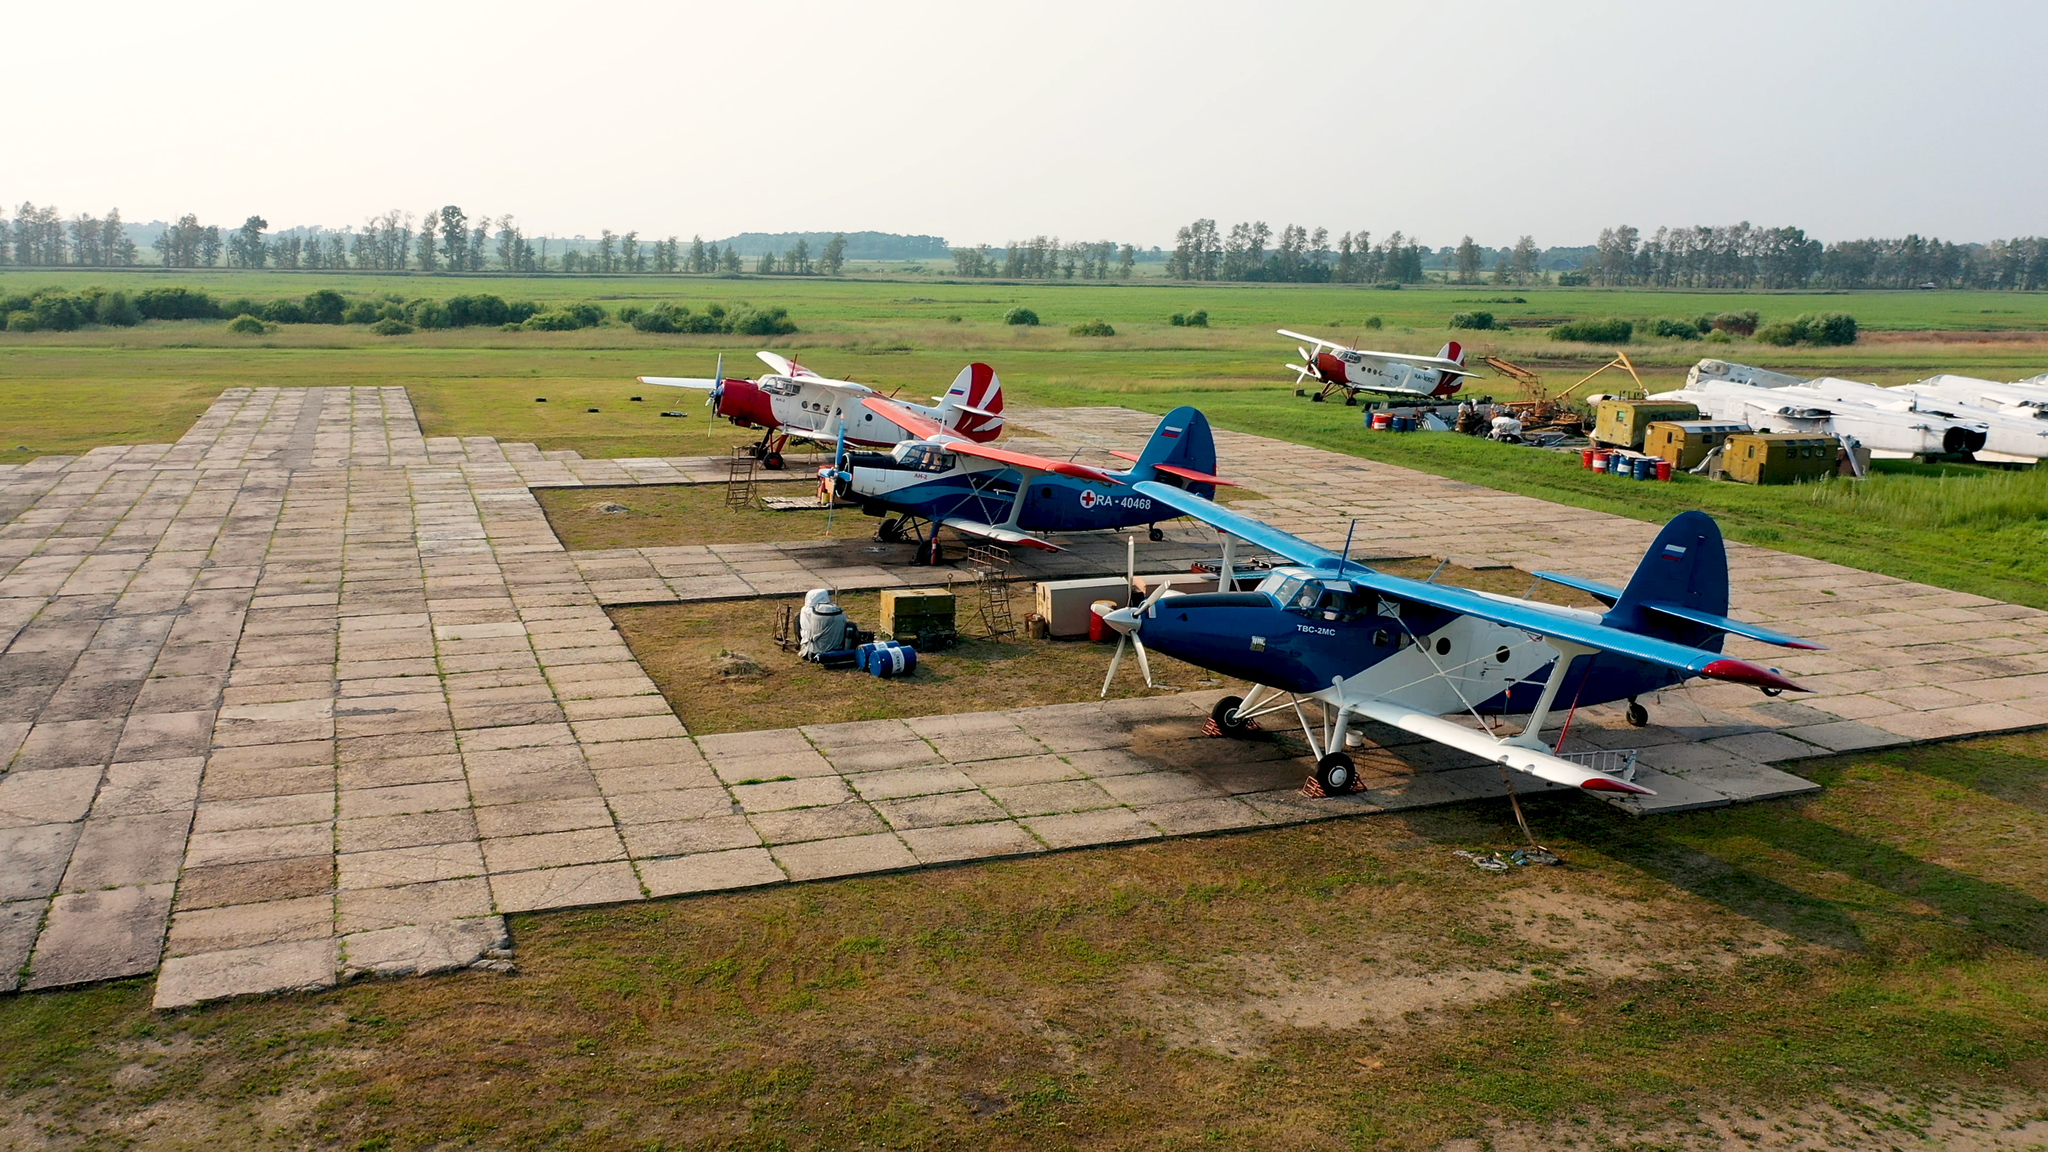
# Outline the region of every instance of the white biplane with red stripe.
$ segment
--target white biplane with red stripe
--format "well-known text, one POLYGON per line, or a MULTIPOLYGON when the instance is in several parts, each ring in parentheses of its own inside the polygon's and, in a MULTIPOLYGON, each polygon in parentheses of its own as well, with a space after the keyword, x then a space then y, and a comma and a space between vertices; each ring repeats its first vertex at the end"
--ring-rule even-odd
POLYGON ((1303 360, 1286 365, 1298 378, 1311 400, 1322 401, 1340 391, 1351 404, 1359 392, 1409 399, 1448 399, 1460 390, 1463 378, 1477 375, 1464 368, 1465 354, 1461 344, 1450 340, 1435 357, 1358 349, 1287 330, 1279 330, 1279 334, 1310 343, 1310 347, 1296 348, 1303 360), (1308 393, 1305 386, 1313 386, 1318 390, 1308 393))
MULTIPOLYGON (((721 355, 714 378, 637 377, 642 384, 707 391, 714 413, 743 428, 762 428, 762 439, 749 450, 770 469, 783 468, 782 452, 791 438, 830 444, 840 439, 842 419, 847 442, 860 446, 886 448, 915 437, 897 424, 863 406, 863 399, 885 395, 869 385, 826 378, 777 353, 762 350, 756 355, 774 371, 753 380, 723 378, 721 355)), ((929 406, 897 400, 892 403, 939 426, 948 433, 972 442, 985 443, 996 439, 1004 425, 1001 382, 990 365, 974 363, 962 369, 946 392, 929 406)))

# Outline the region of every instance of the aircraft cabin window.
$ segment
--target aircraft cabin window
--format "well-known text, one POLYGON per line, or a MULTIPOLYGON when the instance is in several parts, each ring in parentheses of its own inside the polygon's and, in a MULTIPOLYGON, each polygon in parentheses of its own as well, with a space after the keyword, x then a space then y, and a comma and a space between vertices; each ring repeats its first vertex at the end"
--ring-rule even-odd
POLYGON ((775 395, 790 396, 797 395, 801 387, 793 381, 776 379, 768 381, 761 385, 763 391, 775 395))
POLYGON ((1439 638, 1436 643, 1435 648, 1438 655, 1448 655, 1451 649, 1451 641, 1447 638, 1439 638))

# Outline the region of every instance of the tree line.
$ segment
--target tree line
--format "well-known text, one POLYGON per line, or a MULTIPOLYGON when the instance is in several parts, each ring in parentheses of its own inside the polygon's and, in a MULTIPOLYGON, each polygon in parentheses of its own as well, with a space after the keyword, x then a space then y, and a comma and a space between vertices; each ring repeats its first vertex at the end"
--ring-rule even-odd
POLYGON ((1646 239, 1633 225, 1604 229, 1583 274, 1587 283, 1700 288, 1852 288, 1891 289, 1924 287, 2032 290, 2048 289, 2048 240, 2037 236, 1958 244, 1912 234, 1897 239, 1872 238, 1824 244, 1794 227, 1758 228, 1745 221, 1728 227, 1659 228, 1646 239))
POLYGON ((1422 246, 1397 230, 1374 245, 1369 231, 1343 233, 1333 248, 1328 228, 1285 225, 1277 239, 1265 221, 1240 222, 1223 234, 1212 219, 1199 219, 1177 230, 1174 248, 1166 261, 1168 277, 1183 280, 1366 283, 1416 283, 1424 279, 1422 246))
MULTIPOLYGON (((362 228, 331 232, 293 230, 273 237, 266 219, 254 214, 233 230, 201 224, 196 214, 185 214, 162 231, 152 245, 162 267, 312 270, 622 274, 631 273, 739 273, 745 266, 736 249, 695 238, 686 243, 675 235, 648 243, 635 230, 619 234, 608 229, 581 250, 551 238, 529 239, 513 216, 473 218, 459 206, 444 205, 415 218, 396 209, 367 219, 362 228)), ((135 266, 140 254, 116 208, 103 221, 85 213, 66 222, 56 207, 24 202, 11 222, 0 218, 0 266, 135 266)), ((846 237, 837 234, 814 256, 803 238, 782 254, 764 254, 753 265, 758 274, 838 275, 845 263, 846 237)))
POLYGON ((1108 241, 1062 243, 1059 238, 1040 235, 1026 241, 1010 241, 999 254, 988 245, 951 249, 956 275, 966 278, 995 277, 1030 280, 1074 279, 1089 280, 1130 279, 1139 255, 1135 246, 1108 241))

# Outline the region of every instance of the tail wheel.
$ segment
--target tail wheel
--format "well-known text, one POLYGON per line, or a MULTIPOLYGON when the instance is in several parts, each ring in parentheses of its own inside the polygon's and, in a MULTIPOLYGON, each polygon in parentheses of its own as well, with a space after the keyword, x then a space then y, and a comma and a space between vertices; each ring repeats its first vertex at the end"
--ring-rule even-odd
POLYGON ((943 550, 936 534, 919 543, 916 555, 916 563, 927 566, 936 566, 942 563, 944 559, 943 550))
POLYGON ((893 543, 902 542, 905 537, 902 521, 898 518, 893 517, 882 520, 877 531, 877 538, 884 542, 893 543))
POLYGON ((1631 726, 1639 728, 1646 726, 1649 721, 1647 709, 1641 704, 1631 699, 1626 714, 1627 721, 1631 726))
POLYGON ((1237 716, 1237 711, 1244 703, 1243 698, 1239 696, 1227 696, 1217 702, 1211 713, 1211 718, 1220 732, 1227 737, 1240 739, 1249 738, 1254 730, 1250 721, 1237 716))
POLYGON ((1355 787, 1357 777, 1355 763, 1349 755, 1341 752, 1332 752, 1320 759, 1316 767, 1318 783, 1326 794, 1332 796, 1347 794, 1355 787))
POLYGON ((773 471, 779 471, 784 469, 785 463, 783 455, 777 451, 770 450, 764 453, 761 458, 764 468, 773 471))
POLYGON ((1148 539, 1153 542, 1162 542, 1165 538, 1165 533, 1158 526, 1153 526, 1149 528, 1148 539))

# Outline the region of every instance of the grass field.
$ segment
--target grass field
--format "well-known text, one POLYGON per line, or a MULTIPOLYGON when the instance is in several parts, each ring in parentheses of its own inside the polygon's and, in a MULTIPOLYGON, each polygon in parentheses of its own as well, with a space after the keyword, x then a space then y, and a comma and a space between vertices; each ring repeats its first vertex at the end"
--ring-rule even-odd
POLYGON ((1941 1147, 1982 1148, 2048 1079, 2048 865, 2025 847, 2048 834, 2048 741, 2035 735, 1808 764, 1827 792, 1807 800, 1640 821, 1568 797, 1533 800, 1532 819, 1571 865, 1488 877, 1453 857, 1450 849, 1513 844, 1506 812, 1489 807, 1071 853, 1004 863, 515 919, 519 974, 380 981, 160 1016, 143 980, 0 1001, 0 1143, 67 1148, 127 1145, 350 1148, 1327 1147, 1425 1149, 1462 1136, 1509 1148, 1922 1147, 1946 1115, 1979 1125, 1941 1147))
MULTIPOLYGON (((2031 848, 2048 830, 2048 737, 2026 736, 1804 765, 1828 790, 1809 799, 1637 822, 1571 799, 1535 801, 1537 826, 1573 867, 1488 878, 1449 855, 1451 847, 1514 844, 1513 825, 1491 806, 514 920, 521 974, 387 982, 159 1016, 143 980, 0 1000, 0 1146, 649 1147, 1430 1147, 1461 1135, 1507 1147, 1786 1147, 1802 1132, 1839 1146, 1911 1145, 1957 1114, 1998 1127, 2034 1118, 2048 1074, 2048 867, 2031 848)), ((1953 293, 1746 295, 1466 289, 563 279, 176 275, 228 294, 299 294, 321 285, 411 295, 482 291, 541 299, 652 297, 784 305, 804 331, 773 343, 822 371, 932 395, 970 358, 996 364, 1013 404, 1201 405, 1214 422, 1645 520, 1707 507, 1733 538, 2048 608, 2048 475, 1899 467, 1868 485, 1793 489, 1597 480, 1563 457, 1443 436, 1368 437, 1355 410, 1292 398, 1278 326, 1343 335, 1377 314, 1377 346, 1433 352, 1450 312, 1482 307, 1512 317, 1848 310, 1870 335, 1853 348, 1788 350, 1647 341, 1629 348, 1655 387, 1702 355, 1887 382, 1955 370, 2007 380, 2048 370, 2048 296, 1953 293), (1117 337, 1072 338, 1064 325, 1100 315, 1117 337), (1208 307, 1213 329, 1170 328, 1167 314, 1208 307), (996 317, 1021 302, 1049 324, 1014 330, 996 317)), ((750 365, 754 346, 736 338, 650 336, 614 327, 559 334, 470 330, 381 339, 357 328, 289 327, 251 339, 203 322, 0 336, 0 462, 176 437, 229 385, 404 384, 429 435, 486 435, 600 456, 704 454, 746 434, 705 422, 696 397, 631 403, 635 375, 750 365)), ((699 496, 633 493, 624 523, 590 511, 591 492, 544 497, 563 538, 604 547, 691 522, 699 496)), ((1521 329, 1467 340, 1570 384, 1605 356, 1521 329)), ((8 273, 0 285, 169 282, 163 274, 8 273)), ((716 639, 696 624, 672 622, 678 661, 716 639)))

